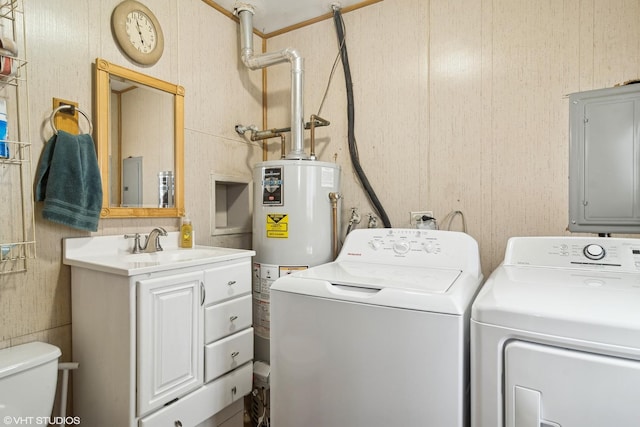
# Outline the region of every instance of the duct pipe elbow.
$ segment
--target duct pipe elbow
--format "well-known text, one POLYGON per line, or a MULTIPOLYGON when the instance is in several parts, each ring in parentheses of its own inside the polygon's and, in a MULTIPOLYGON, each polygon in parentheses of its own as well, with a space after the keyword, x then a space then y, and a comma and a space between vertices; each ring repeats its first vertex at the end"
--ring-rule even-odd
POLYGON ((245 45, 242 49, 241 55, 241 59, 246 67, 253 70, 264 68, 281 63, 289 62, 292 67, 292 72, 301 73, 304 68, 304 60, 295 49, 288 48, 280 51, 264 53, 255 56, 252 46, 245 45))
POLYGON ((292 89, 291 112, 291 139, 292 148, 287 158, 294 159, 300 159, 305 158, 303 133, 304 127, 302 95, 303 89, 304 60, 296 49, 288 48, 271 53, 254 54, 253 43, 253 11, 251 7, 235 6, 239 18, 241 30, 241 60, 246 67, 252 70, 260 69, 280 63, 287 62, 291 63, 292 89))
POLYGON ((261 54, 259 55, 254 55, 253 49, 246 47, 242 49, 241 58, 245 66, 253 70, 264 68, 273 65, 288 62, 288 58, 283 55, 282 51, 261 54))
POLYGON ((253 70, 257 69, 253 67, 252 60, 254 57, 253 49, 246 48, 242 48, 241 55, 241 60, 245 66, 246 67, 252 70, 253 70))
POLYGON ((234 10, 233 11, 234 15, 239 16, 240 16, 241 12, 247 11, 251 13, 252 15, 255 14, 255 8, 252 4, 240 2, 236 2, 234 6, 234 10))
POLYGON ((289 61, 292 65, 297 66, 296 68, 302 69, 303 67, 303 59, 298 50, 289 47, 281 51, 281 55, 289 61))

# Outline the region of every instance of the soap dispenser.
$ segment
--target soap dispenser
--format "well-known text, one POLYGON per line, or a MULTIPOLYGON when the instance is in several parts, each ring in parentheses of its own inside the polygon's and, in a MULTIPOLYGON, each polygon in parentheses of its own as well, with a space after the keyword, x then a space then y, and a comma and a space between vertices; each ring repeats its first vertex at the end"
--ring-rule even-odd
POLYGON ((180 230, 180 246, 183 248, 194 248, 194 242, 193 229, 191 221, 187 215, 183 219, 182 224, 180 230))

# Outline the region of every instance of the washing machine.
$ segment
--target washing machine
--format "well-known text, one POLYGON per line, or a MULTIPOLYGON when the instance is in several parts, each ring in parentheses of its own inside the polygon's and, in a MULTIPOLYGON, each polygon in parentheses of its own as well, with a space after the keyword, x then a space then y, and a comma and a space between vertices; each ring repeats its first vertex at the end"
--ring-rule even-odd
POLYGON ((520 237, 509 239, 504 261, 489 277, 473 304, 471 325, 472 357, 472 427, 640 427, 640 279, 640 239, 584 237, 520 237))
POLYGON ((469 323, 471 303, 482 282, 478 246, 475 240, 467 234, 447 231, 407 229, 361 229, 350 232, 336 261, 278 278, 271 287, 271 422, 278 427, 315 427, 428 426, 459 427, 468 425, 469 365, 469 323))

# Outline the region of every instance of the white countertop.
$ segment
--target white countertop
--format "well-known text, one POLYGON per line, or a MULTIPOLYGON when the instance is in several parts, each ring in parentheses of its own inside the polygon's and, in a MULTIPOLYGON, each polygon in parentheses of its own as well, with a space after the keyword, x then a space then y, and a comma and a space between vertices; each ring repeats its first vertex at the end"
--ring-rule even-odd
POLYGON ((63 262, 66 265, 101 271, 114 274, 128 276, 188 267, 236 259, 255 255, 254 251, 248 250, 218 247, 200 246, 190 249, 178 248, 179 232, 169 232, 167 237, 159 237, 163 252, 132 254, 133 239, 125 239, 123 235, 70 238, 64 239, 63 244, 64 251, 63 262))

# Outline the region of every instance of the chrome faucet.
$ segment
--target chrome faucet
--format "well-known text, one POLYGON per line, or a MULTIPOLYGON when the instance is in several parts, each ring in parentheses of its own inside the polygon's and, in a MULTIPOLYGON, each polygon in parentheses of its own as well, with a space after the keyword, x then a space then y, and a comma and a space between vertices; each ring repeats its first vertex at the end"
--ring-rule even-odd
POLYGON ((140 241, 140 236, 139 232, 134 234, 125 234, 124 237, 126 239, 134 239, 134 243, 133 247, 131 251, 132 254, 137 254, 141 252, 140 241))
POLYGON ((149 234, 146 238, 144 245, 141 245, 140 240, 141 235, 138 233, 131 235, 124 235, 125 238, 134 238, 134 244, 131 252, 134 254, 137 254, 142 252, 147 253, 162 251, 163 249, 160 243, 160 237, 167 237, 167 232, 164 228, 160 227, 155 227, 149 234))
POLYGON ((147 237, 144 246, 141 246, 140 248, 142 252, 155 252, 163 250, 160 243, 160 237, 167 237, 167 231, 161 227, 157 227, 152 230, 147 237))

